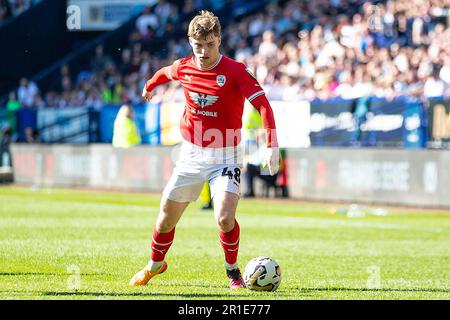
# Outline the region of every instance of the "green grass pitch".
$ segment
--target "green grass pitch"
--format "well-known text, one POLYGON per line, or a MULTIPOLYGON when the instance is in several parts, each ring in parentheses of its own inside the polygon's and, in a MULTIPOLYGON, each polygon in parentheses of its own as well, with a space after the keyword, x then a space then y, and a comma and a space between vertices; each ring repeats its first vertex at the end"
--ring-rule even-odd
POLYGON ((167 256, 168 268, 167 272, 155 278, 146 287, 128 287, 129 279, 147 263, 152 230, 158 211, 160 195, 53 189, 38 189, 2 186, 0 190, 0 299, 265 299, 450 299, 450 214, 443 212, 400 211, 391 209, 389 216, 372 216, 353 218, 329 213, 333 205, 276 200, 241 200, 237 214, 241 227, 240 265, 242 269, 249 260, 260 255, 270 256, 280 264, 283 278, 279 289, 274 292, 255 292, 245 289, 230 291, 225 275, 223 253, 218 240, 217 228, 211 211, 201 211, 199 203, 192 203, 177 226, 175 241, 167 256))

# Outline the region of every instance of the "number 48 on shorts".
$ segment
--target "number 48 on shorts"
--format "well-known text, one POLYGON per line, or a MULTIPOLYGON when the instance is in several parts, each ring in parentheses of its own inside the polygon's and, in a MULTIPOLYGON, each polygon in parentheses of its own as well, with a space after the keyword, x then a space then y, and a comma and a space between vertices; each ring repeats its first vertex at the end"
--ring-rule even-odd
POLYGON ((228 176, 230 180, 234 178, 239 184, 240 182, 240 178, 241 170, 238 168, 234 168, 234 172, 233 172, 230 170, 228 170, 228 167, 224 167, 222 172, 222 176, 228 176))

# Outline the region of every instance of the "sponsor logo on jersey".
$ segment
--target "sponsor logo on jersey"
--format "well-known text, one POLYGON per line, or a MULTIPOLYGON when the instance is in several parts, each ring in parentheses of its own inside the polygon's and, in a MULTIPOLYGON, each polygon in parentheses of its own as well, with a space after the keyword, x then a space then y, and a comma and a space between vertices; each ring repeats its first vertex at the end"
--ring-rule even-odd
POLYGON ((192 75, 188 76, 190 75, 185 74, 185 77, 188 82, 191 82, 192 75))
POLYGON ((218 75, 216 78, 216 80, 217 84, 221 87, 223 87, 226 81, 226 77, 223 75, 218 75))
POLYGON ((193 109, 192 108, 191 113, 205 116, 210 117, 218 117, 218 113, 216 110, 215 112, 200 110, 193 109))
POLYGON ((191 99, 194 103, 202 108, 209 106, 213 104, 217 101, 219 97, 218 96, 202 94, 201 93, 191 92, 189 90, 189 95, 191 99))

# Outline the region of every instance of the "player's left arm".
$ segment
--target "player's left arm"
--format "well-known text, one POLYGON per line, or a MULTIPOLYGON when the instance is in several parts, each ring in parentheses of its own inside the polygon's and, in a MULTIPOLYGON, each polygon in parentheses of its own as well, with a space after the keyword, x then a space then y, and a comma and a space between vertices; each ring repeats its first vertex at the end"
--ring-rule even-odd
POLYGON ((268 166, 271 175, 275 175, 279 169, 280 155, 277 138, 276 127, 275 121, 272 109, 268 100, 264 94, 250 101, 255 108, 260 112, 262 125, 266 132, 267 152, 265 160, 265 166, 268 166))
POLYGON ((243 94, 261 115, 261 120, 263 128, 266 130, 266 134, 267 152, 265 162, 269 169, 270 174, 274 175, 278 172, 279 168, 280 155, 279 150, 276 129, 276 125, 272 109, 263 89, 249 69, 245 69, 240 82, 240 89, 243 94))

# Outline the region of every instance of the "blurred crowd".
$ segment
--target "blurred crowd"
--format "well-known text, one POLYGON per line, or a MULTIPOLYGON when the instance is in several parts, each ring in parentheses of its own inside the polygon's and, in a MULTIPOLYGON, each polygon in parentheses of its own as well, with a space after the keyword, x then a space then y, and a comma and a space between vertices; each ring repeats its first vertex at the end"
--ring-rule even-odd
MULTIPOLYGON (((262 41, 253 52, 244 47, 243 52, 238 52, 237 57, 253 68, 259 81, 268 86, 269 97, 287 100, 294 100, 300 97, 310 100, 317 98, 324 99, 339 97, 346 99, 351 99, 369 95, 390 98, 400 95, 410 95, 428 97, 450 95, 450 30, 448 24, 450 1, 399 0, 376 4, 365 2, 353 16, 340 14, 332 15, 316 12, 320 23, 302 24, 301 1, 295 0, 289 2, 282 12, 281 19, 275 19, 275 24, 265 30, 260 26, 258 30, 263 32, 262 41), (294 37, 296 29, 291 25, 292 21, 299 21, 303 26, 294 37), (288 32, 292 27, 295 32, 288 32)), ((306 11, 313 12, 314 7, 327 11, 327 1, 305 2, 306 11)), ((264 17, 260 16, 262 23, 252 20, 248 22, 248 29, 244 25, 240 30, 251 30, 252 24, 263 25, 264 17)), ((281 13, 273 8, 273 17, 281 13)), ((350 2, 336 1, 341 4, 350 2)))
MULTIPOLYGON (((424 98, 445 96, 450 98, 450 0, 401 0, 379 1, 347 0, 292 0, 271 2, 260 12, 231 22, 222 31, 222 53, 244 63, 251 68, 271 99, 294 100, 304 99, 308 100, 337 98, 352 99, 370 95, 390 99, 400 95, 410 95, 424 98)), ((89 67, 75 75, 66 64, 61 68, 59 86, 42 94, 34 82, 22 78, 18 91, 10 93, 8 104, 16 106, 48 106, 52 107, 87 106, 97 108, 110 103, 141 103, 141 92, 145 82, 155 71, 181 57, 192 55, 186 35, 188 22, 204 5, 202 1, 186 1, 180 6, 161 0, 154 6, 146 9, 136 21, 136 29, 129 35, 130 46, 120 49, 120 55, 111 56, 101 45, 97 46, 89 67)), ((158 88, 156 99, 163 99, 168 96, 172 99, 183 98, 177 82, 158 88)))
POLYGON ((20 14, 41 0, 0 0, 0 25, 9 18, 20 14))

